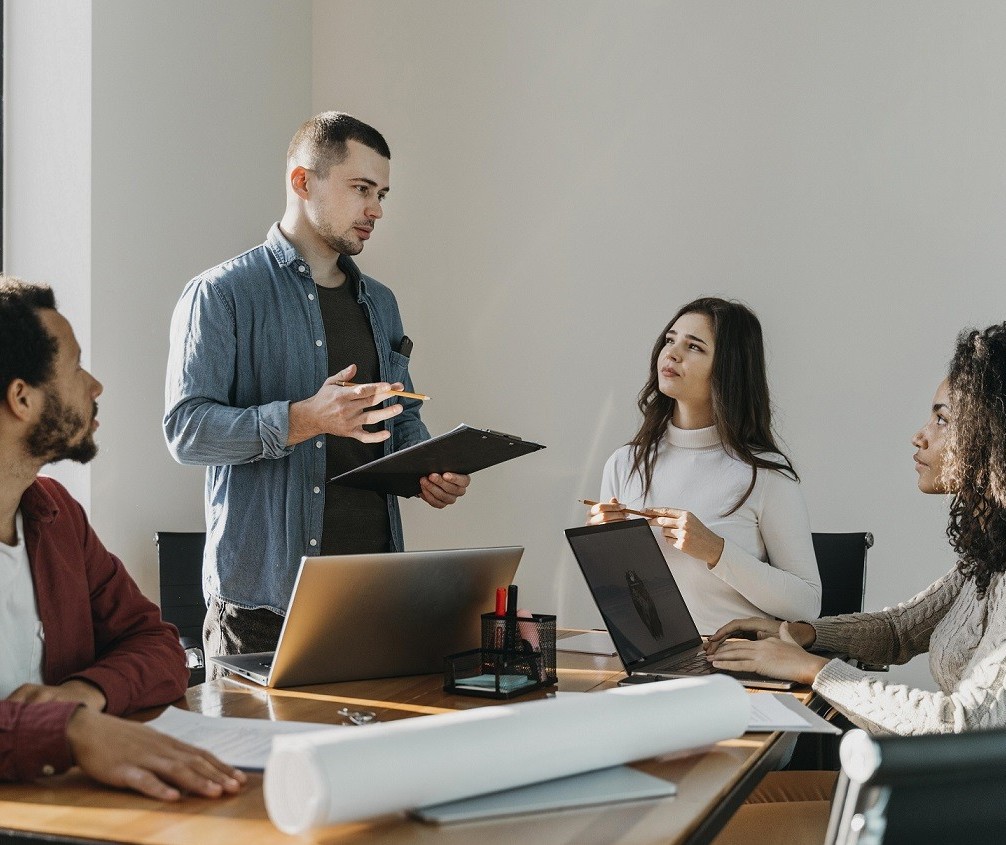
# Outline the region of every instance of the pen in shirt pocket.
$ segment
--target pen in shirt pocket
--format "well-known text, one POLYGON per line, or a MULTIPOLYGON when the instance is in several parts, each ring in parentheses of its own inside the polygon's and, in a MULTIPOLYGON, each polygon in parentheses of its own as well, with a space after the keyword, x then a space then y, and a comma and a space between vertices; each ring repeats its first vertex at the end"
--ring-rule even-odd
POLYGON ((408 336, 403 336, 400 342, 398 351, 403 357, 409 358, 413 349, 414 343, 408 336))

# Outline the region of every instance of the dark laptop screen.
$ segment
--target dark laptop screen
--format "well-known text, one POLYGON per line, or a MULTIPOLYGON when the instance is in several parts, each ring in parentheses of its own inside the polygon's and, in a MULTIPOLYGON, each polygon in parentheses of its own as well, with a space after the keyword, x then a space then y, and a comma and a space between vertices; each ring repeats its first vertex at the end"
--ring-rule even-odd
POLYGON ((699 643, 699 634, 649 525, 644 519, 565 530, 568 540, 619 654, 626 666, 659 653, 699 643))

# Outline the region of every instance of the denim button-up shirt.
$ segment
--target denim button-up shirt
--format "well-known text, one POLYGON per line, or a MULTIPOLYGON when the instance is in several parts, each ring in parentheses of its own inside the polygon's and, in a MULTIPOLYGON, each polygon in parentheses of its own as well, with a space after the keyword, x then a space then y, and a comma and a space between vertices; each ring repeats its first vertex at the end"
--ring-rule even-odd
MULTIPOLYGON (((310 268, 275 224, 263 244, 204 273, 188 283, 173 314, 166 382, 165 435, 170 453, 182 464, 207 465, 204 592, 246 608, 264 607, 282 613, 286 612, 301 557, 320 553, 324 510, 326 456, 325 435, 315 436, 295 446, 287 446, 290 403, 313 397, 329 374, 325 331, 310 268)), ((394 293, 376 280, 361 275, 359 301, 371 323, 383 381, 402 382, 412 391, 407 358, 397 352, 404 332, 394 293)), ((384 442, 385 454, 429 438, 416 400, 401 400, 403 412, 385 423, 393 435, 384 442)), ((396 497, 387 496, 393 551, 403 549, 401 518, 396 497)))

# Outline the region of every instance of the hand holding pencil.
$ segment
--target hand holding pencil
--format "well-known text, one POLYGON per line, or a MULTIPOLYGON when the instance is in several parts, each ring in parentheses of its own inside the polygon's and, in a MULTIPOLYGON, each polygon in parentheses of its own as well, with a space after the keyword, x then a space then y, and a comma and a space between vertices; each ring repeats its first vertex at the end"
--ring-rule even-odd
POLYGON ((650 510, 643 511, 627 508, 614 497, 608 502, 602 503, 591 500, 577 500, 590 507, 588 524, 595 525, 625 520, 629 515, 652 519, 660 516, 656 511, 650 510))

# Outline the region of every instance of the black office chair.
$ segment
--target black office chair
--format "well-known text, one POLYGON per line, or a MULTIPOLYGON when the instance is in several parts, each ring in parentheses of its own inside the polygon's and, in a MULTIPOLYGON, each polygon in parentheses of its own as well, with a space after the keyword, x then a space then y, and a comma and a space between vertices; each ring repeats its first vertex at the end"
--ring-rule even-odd
POLYGON ((824 845, 915 845, 919 843, 939 843, 943 845, 962 845, 976 842, 1006 842, 1006 730, 907 737, 871 737, 862 730, 849 731, 841 745, 842 765, 824 845))
MULTIPOLYGON (((870 532, 826 533, 814 532, 812 539, 822 585, 821 617, 862 611, 864 605, 867 555, 875 540, 870 532)), ((809 769, 837 770, 839 766, 839 737, 832 735, 805 734, 800 737, 787 768, 798 770, 809 769)), ((852 729, 852 723, 839 714, 832 713, 831 721, 844 730, 852 729)), ((887 666, 860 664, 866 671, 887 671, 887 666)))
POLYGON ((874 543, 873 535, 868 532, 838 533, 816 533, 811 534, 822 584, 822 603, 820 616, 828 616, 862 611, 865 593, 867 553, 874 543))
POLYGON ((180 641, 186 654, 186 663, 190 670, 189 687, 205 681, 205 663, 202 642, 202 628, 206 611, 202 590, 202 562, 205 539, 205 532, 174 532, 160 531, 154 537, 158 555, 162 618, 179 628, 180 641))

